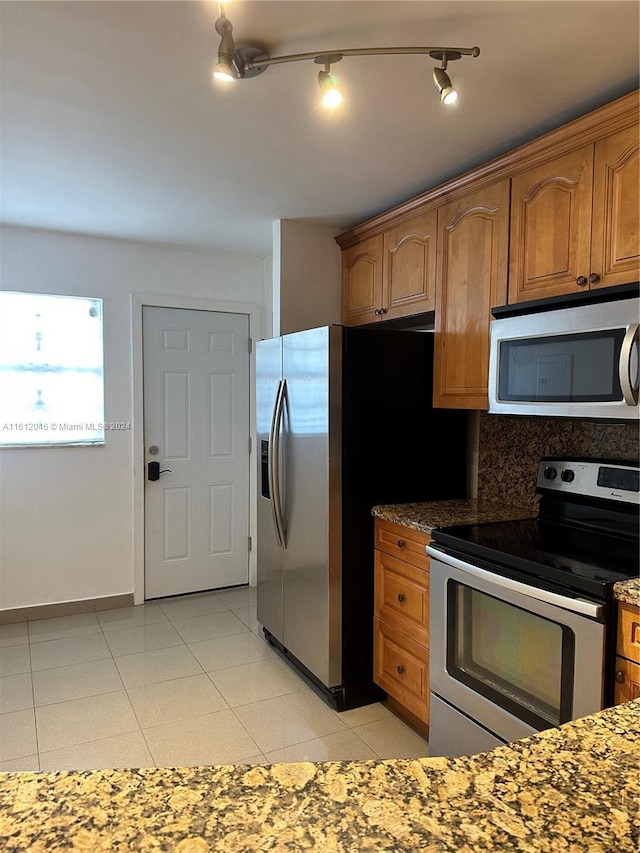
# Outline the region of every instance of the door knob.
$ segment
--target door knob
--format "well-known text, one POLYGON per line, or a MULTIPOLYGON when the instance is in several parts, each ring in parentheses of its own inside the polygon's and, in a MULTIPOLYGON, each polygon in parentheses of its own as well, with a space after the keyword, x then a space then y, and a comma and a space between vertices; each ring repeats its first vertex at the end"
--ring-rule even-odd
POLYGON ((581 287, 587 286, 588 282, 588 281, 586 277, 581 275, 576 278, 576 284, 581 287))
POLYGON ((400 592, 397 596, 397 600, 401 603, 405 601, 405 595, 401 593, 400 592))
POLYGON ((596 273, 591 273, 589 277, 589 281, 591 284, 595 284, 600 281, 600 276, 596 273))
POLYGON ((396 668, 398 674, 401 675, 405 672, 405 668, 401 665, 398 665, 396 668))
POLYGON ((625 678, 624 673, 620 670, 619 670, 615 672, 615 681, 620 684, 624 684, 625 678))

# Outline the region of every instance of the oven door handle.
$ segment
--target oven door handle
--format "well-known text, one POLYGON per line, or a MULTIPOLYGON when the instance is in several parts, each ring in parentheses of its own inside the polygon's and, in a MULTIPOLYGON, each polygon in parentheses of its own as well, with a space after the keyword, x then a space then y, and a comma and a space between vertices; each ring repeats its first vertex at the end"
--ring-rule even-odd
POLYGON ((431 546, 426 546, 426 552, 431 557, 505 589, 523 594, 535 600, 551 604, 572 612, 580 614, 596 619, 601 617, 603 610, 602 606, 583 599, 571 598, 510 579, 468 563, 431 546))

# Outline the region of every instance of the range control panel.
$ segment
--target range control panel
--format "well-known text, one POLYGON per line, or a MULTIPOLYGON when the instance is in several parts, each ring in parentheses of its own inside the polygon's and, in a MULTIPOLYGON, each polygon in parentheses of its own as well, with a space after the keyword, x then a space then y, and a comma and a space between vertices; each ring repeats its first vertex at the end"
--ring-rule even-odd
POLYGON ((538 473, 537 486, 539 491, 558 492, 640 505, 640 467, 631 464, 607 462, 603 461, 546 457, 540 460, 538 473))

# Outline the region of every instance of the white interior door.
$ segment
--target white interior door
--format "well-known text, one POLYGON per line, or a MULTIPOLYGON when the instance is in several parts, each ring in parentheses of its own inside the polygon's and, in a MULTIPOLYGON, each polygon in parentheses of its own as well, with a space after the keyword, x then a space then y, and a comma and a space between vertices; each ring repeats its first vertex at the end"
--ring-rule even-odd
POLYGON ((249 331, 247 315, 183 309, 144 307, 143 318, 145 470, 145 599, 249 583, 249 331), (153 482, 149 463, 159 463, 160 477, 153 482))

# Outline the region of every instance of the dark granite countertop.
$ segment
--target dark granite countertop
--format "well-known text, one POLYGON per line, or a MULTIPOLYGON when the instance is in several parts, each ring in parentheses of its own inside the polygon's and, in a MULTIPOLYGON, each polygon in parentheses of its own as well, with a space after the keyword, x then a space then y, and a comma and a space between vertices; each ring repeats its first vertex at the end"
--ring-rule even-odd
POLYGON ((97 853, 245 853, 317 850, 321 853, 361 853, 367 851, 476 853, 483 850, 510 853, 637 853, 640 836, 640 699, 473 757, 187 768, 0 774, 0 849, 5 853, 44 853, 67 850, 97 853))
POLYGON ((537 517, 537 510, 492 501, 472 499, 459 499, 388 505, 377 505, 372 508, 372 514, 376 517, 430 534, 436 528, 465 524, 472 524, 499 521, 504 521, 537 517))

